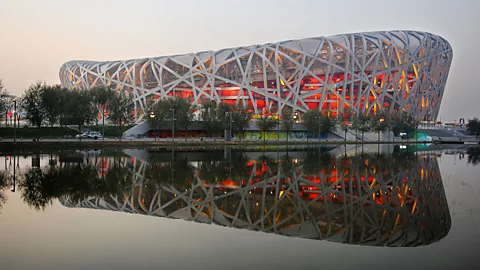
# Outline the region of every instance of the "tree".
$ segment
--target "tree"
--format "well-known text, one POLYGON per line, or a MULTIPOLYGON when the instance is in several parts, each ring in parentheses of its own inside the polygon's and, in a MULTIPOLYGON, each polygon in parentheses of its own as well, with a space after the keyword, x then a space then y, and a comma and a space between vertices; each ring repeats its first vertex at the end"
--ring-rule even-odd
POLYGON ((307 141, 308 141, 309 136, 313 136, 318 134, 318 136, 320 136, 319 131, 320 127, 319 126, 319 122, 320 112, 315 110, 309 110, 303 114, 303 121, 305 126, 307 130, 307 141))
POLYGON ((418 125, 418 121, 412 114, 402 111, 395 113, 392 123, 392 130, 394 134, 394 136, 398 136, 401 132, 408 134, 416 130, 416 129, 418 125))
POLYGON ((223 117, 221 117, 222 110, 220 110, 218 104, 213 100, 209 100, 211 101, 207 101, 202 104, 201 117, 202 123, 203 121, 203 126, 207 133, 211 136, 217 133, 222 130, 224 126, 223 125, 222 121, 223 117))
POLYGON ((230 140, 233 135, 232 134, 233 124, 233 120, 234 112, 233 107, 225 103, 220 103, 217 108, 217 116, 224 130, 228 128, 229 136, 230 140))
POLYGON ((25 117, 31 124, 35 126, 40 127, 46 115, 42 102, 42 96, 45 89, 45 83, 38 82, 35 84, 30 86, 25 92, 21 99, 21 106, 25 113, 25 117))
POLYGON ((92 102, 92 98, 89 92, 81 90, 75 90, 71 91, 68 91, 66 98, 67 100, 67 123, 78 126, 79 132, 81 132, 81 127, 86 124, 89 124, 94 118, 96 116, 94 110, 92 110, 93 105, 92 102))
POLYGON ((232 114, 232 128, 235 134, 239 134, 239 135, 240 141, 246 129, 248 128, 250 120, 250 116, 246 107, 242 107, 237 106, 233 107, 231 112, 232 114))
POLYGON ((384 123, 383 123, 385 127, 385 131, 388 132, 388 140, 390 140, 390 132, 392 131, 393 125, 393 118, 391 114, 387 112, 384 112, 383 115, 384 123))
POLYGON ((263 135, 263 140, 265 143, 266 135, 266 131, 270 131, 271 130, 275 127, 276 123, 276 121, 268 112, 264 114, 260 114, 259 118, 256 120, 256 124, 257 128, 261 130, 263 135))
POLYGON ((177 126, 185 131, 185 142, 187 139, 187 131, 189 126, 193 120, 193 108, 188 100, 178 97, 176 97, 176 98, 172 100, 174 109, 175 111, 175 119, 176 126, 177 126))
POLYGON ((65 90, 61 91, 59 97, 58 102, 60 106, 59 124, 62 126, 65 126, 69 124, 69 116, 70 118, 69 111, 69 106, 71 102, 70 100, 72 96, 72 91, 67 89, 63 89, 65 90))
POLYGON ((149 114, 147 120, 151 128, 155 130, 159 130, 163 127, 164 127, 167 122, 172 119, 172 115, 171 110, 173 108, 173 104, 170 100, 164 99, 159 99, 156 103, 152 104, 148 110, 149 110, 149 114))
MULTIPOLYGON (((92 107, 95 109, 95 113, 98 114, 98 109, 102 110, 101 111, 102 121, 102 134, 104 137, 105 133, 105 116, 107 104, 113 93, 111 89, 105 86, 106 87, 96 87, 90 90, 93 99, 92 101, 94 106, 92 107)), ((98 121, 98 117, 94 118, 97 120, 96 122, 98 121)))
POLYGON ((44 85, 41 94, 41 105, 45 113, 45 118, 52 128, 61 116, 62 110, 62 105, 59 101, 62 94, 63 89, 59 85, 55 85, 51 86, 44 85))
POLYGON ((122 137, 121 133, 122 123, 128 124, 133 120, 132 111, 133 99, 131 95, 127 93, 117 91, 112 95, 107 104, 110 110, 109 118, 116 122, 119 128, 119 140, 120 142, 122 137))
POLYGON ((389 130, 391 125, 391 119, 388 114, 383 113, 379 113, 370 119, 371 123, 370 124, 373 131, 377 132, 378 136, 378 141, 380 141, 380 132, 384 132, 389 130))
POLYGON ((364 139, 364 134, 365 132, 369 132, 371 130, 370 119, 364 114, 360 114, 352 119, 352 129, 361 133, 362 135, 362 142, 364 139))
POLYGON ((348 121, 345 116, 344 118, 343 115, 339 120, 339 126, 342 131, 344 131, 344 141, 348 140, 347 139, 347 133, 350 128, 349 122, 348 121))
POLYGON ((295 123, 294 118, 294 116, 292 108, 288 107, 284 107, 281 113, 281 124, 286 133, 287 141, 288 142, 289 137, 289 133, 293 127, 294 123, 295 123))
POLYGON ((0 81, 0 115, 5 116, 5 120, 7 123, 7 117, 8 109, 10 106, 11 101, 12 97, 10 96, 8 92, 4 87, 1 80, 0 81))
POLYGON ((326 139, 328 142, 328 133, 335 129, 338 124, 338 123, 337 119, 330 116, 324 114, 320 114, 319 117, 320 117, 319 122, 319 126, 320 132, 325 133, 326 135, 326 139))
MULTIPOLYGON (((6 202, 7 199, 4 193, 4 191, 8 185, 7 180, 7 174, 4 172, 6 171, 0 171, 0 210, 6 202)), ((1 84, 1 80, 0 82, 1 84)))
POLYGON ((468 158, 468 163, 469 163, 475 166, 480 164, 480 147, 472 147, 467 150, 468 158))
POLYGON ((228 124, 231 118, 230 117, 229 112, 230 114, 233 110, 232 106, 231 106, 228 104, 221 102, 222 103, 218 104, 217 110, 218 112, 217 114, 223 124, 228 124))
POLYGON ((480 135, 480 119, 479 119, 475 117, 473 119, 469 119, 468 122, 467 130, 468 130, 470 134, 475 135, 475 136, 477 140, 479 133, 480 135))

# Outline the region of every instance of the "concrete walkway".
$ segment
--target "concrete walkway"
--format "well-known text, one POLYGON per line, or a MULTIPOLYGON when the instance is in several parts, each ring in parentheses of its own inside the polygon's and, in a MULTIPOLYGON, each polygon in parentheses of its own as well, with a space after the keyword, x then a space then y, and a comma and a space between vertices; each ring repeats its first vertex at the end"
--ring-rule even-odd
MULTIPOLYGON (((45 148, 81 148, 122 147, 126 148, 145 147, 172 147, 197 146, 201 147, 218 146, 236 146, 259 145, 332 145, 355 144, 424 144, 426 143, 431 144, 434 142, 397 140, 393 141, 389 140, 371 141, 345 141, 340 139, 334 140, 309 141, 303 140, 286 141, 266 140, 267 141, 259 140, 252 141, 246 140, 238 141, 236 140, 232 141, 216 140, 212 138, 205 139, 197 138, 190 139, 178 138, 173 142, 171 138, 167 139, 139 138, 125 139, 120 140, 107 137, 105 140, 99 139, 95 140, 91 139, 82 139, 81 141, 74 139, 41 139, 39 142, 32 139, 17 140, 15 144, 13 139, 3 139, 0 143, 0 149, 5 148, 11 149, 32 148, 44 147, 45 148)), ((479 141, 448 140, 450 141, 442 141, 436 142, 442 144, 461 144, 480 145, 479 141)))

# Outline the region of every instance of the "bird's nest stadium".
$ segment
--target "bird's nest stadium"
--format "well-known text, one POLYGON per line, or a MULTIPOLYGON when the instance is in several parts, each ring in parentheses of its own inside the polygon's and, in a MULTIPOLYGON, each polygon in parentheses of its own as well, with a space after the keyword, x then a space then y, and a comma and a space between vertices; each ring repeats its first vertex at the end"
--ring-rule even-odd
POLYGON ((113 90, 129 92, 134 98, 133 109, 137 122, 141 121, 149 105, 159 99, 175 96, 190 99, 192 104, 200 104, 207 100, 247 106, 252 114, 268 111, 274 114, 289 106, 298 114, 311 109, 331 113, 334 117, 346 113, 367 114, 382 111, 393 113, 402 110, 412 114, 419 120, 435 120, 438 114, 453 55, 452 48, 446 40, 439 36, 425 32, 409 31, 389 31, 346 34, 286 41, 180 55, 154 57, 139 59, 112 61, 69 61, 60 68, 61 85, 68 88, 88 89, 99 86, 108 86, 113 90))

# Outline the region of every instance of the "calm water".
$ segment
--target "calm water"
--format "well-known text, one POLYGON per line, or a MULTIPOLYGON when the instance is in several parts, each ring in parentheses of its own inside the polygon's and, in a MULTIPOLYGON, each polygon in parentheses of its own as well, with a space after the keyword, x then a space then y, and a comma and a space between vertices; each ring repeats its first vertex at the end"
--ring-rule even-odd
POLYGON ((304 269, 308 267, 345 269, 473 269, 477 268, 480 243, 480 165, 480 148, 445 149, 430 145, 421 149, 372 145, 363 147, 295 148, 205 149, 131 149, 76 151, 61 152, 55 151, 0 153, 0 269, 304 269))

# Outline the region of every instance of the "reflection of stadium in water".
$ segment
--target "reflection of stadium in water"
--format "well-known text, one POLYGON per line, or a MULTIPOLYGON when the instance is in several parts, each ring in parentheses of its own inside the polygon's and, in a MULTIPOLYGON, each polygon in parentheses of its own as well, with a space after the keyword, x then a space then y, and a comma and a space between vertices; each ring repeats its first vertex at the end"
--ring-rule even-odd
MULTIPOLYGON (((257 160, 251 160, 241 153, 232 153, 233 164, 221 158, 193 161, 180 157, 173 162, 153 160, 148 163, 132 158, 127 159, 134 184, 128 192, 108 196, 80 199, 64 196, 60 201, 64 206, 102 209, 188 220, 285 235, 353 244, 384 246, 410 246, 427 245, 444 237, 450 229, 451 220, 436 158, 428 156, 402 155, 361 155, 345 158, 332 158, 318 152, 308 152, 304 159, 290 159, 286 156, 276 158, 262 157, 257 160)), ((103 171, 108 170, 109 158, 101 158, 97 164, 103 171)))

